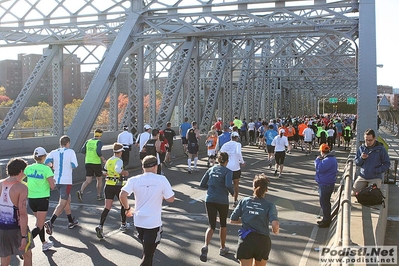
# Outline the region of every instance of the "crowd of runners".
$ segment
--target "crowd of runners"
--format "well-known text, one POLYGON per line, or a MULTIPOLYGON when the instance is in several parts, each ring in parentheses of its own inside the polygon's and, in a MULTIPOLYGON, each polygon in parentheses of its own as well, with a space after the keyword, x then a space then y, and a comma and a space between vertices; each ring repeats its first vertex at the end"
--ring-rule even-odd
MULTIPOLYGON (((249 220, 251 215, 245 212, 245 206, 260 204, 269 215, 262 214, 273 226, 273 232, 278 233, 279 229, 275 206, 264 199, 269 181, 263 174, 254 178, 254 198, 238 199, 241 170, 245 163, 241 150, 242 146, 246 145, 265 150, 266 165, 270 168, 274 167, 274 175, 283 178, 284 157, 294 150, 300 150, 306 156, 312 153, 313 149, 323 144, 327 144, 331 150, 337 147, 348 148, 356 126, 356 117, 351 115, 326 115, 310 117, 290 117, 265 120, 241 119, 237 117, 226 123, 220 118, 212 125, 206 137, 202 136, 195 121, 189 122, 187 118, 179 127, 179 132, 187 160, 187 172, 199 171, 197 166, 200 147, 205 144, 207 151, 207 170, 200 186, 207 189, 210 200, 207 204, 207 211, 210 222, 210 228, 206 233, 204 246, 201 250, 200 259, 206 262, 209 242, 215 228, 214 224, 217 214, 221 215, 221 225, 225 230, 228 206, 227 195, 232 194, 234 211, 231 217, 231 221, 244 223, 242 234, 249 234, 247 226, 258 228, 262 233, 268 230, 249 220), (222 178, 223 182, 215 181, 223 193, 215 196, 209 185, 212 176, 222 178), (214 196, 221 205, 211 203, 214 196)), ((35 163, 29 166, 21 159, 11 159, 7 169, 12 180, 10 187, 19 180, 26 180, 27 189, 25 202, 14 203, 20 210, 28 205, 36 218, 35 228, 30 231, 24 223, 24 230, 19 227, 13 228, 15 234, 6 237, 18 244, 19 251, 11 249, 6 251, 25 257, 24 263, 28 266, 31 261, 30 249, 34 247, 33 240, 39 234, 43 252, 52 248, 53 243, 45 237, 45 232, 50 236, 53 232, 53 225, 60 214, 65 211, 69 222, 67 228, 72 229, 80 222, 71 215, 71 204, 72 172, 78 165, 75 152, 69 148, 70 140, 68 136, 61 136, 60 147, 48 153, 41 146, 34 150, 35 163), (59 193, 59 202, 50 219, 46 221, 49 204, 50 191, 56 188, 59 193)), ((144 125, 144 130, 135 141, 126 126, 113 147, 113 156, 107 160, 102 154, 101 129, 95 129, 93 138, 86 141, 81 150, 85 155, 86 180, 76 194, 78 201, 83 202, 85 189, 96 176, 97 200, 105 200, 104 208, 99 219, 99 224, 94 230, 98 238, 104 238, 103 228, 106 218, 115 199, 120 200, 120 195, 125 196, 121 209, 121 231, 127 230, 126 217, 133 214, 128 206, 126 196, 135 191, 132 187, 124 188, 128 183, 129 174, 126 170, 132 145, 136 144, 139 148, 144 173, 163 175, 162 167, 169 167, 173 164, 172 148, 176 133, 169 122, 163 130, 153 128, 149 125, 144 125), (105 175, 105 187, 102 180, 105 175)), ((144 228, 140 235, 150 234, 150 239, 154 242, 149 253, 143 255, 143 262, 147 263, 159 242, 156 232, 147 232, 144 228)), ((244 266, 251 244, 244 242, 239 248, 238 257, 244 266)), ((220 255, 226 255, 230 249, 224 245, 226 235, 222 229, 220 255)), ((161 179, 165 186, 169 188, 167 198, 172 202, 173 193, 167 180, 161 179)), ((271 240, 255 237, 248 240, 252 243, 271 240)), ((262 251, 261 259, 266 261, 269 254, 262 251)), ((22 211, 13 210, 14 215, 25 215, 22 211)), ((22 198, 25 192, 20 187, 22 198)), ((2 257, 8 257, 6 253, 1 253, 2 257)), ((5 194, 4 199, 11 196, 5 194)), ((157 224, 158 230, 162 224, 157 224)))

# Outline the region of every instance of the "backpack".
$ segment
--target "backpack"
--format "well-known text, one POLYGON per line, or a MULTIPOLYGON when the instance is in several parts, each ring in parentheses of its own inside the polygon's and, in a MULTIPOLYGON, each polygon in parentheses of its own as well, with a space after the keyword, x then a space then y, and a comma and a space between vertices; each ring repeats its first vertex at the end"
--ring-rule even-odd
POLYGON ((362 189, 361 191, 356 194, 357 201, 361 204, 367 206, 376 205, 380 205, 381 203, 384 208, 385 204, 384 200, 385 198, 380 190, 375 183, 371 185, 362 189))

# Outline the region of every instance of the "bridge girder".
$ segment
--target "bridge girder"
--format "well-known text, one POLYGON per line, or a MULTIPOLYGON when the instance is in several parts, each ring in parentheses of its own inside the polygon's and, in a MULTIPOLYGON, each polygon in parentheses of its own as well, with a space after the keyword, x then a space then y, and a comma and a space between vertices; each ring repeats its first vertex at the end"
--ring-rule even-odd
MULTIPOLYGON (((345 95, 357 97, 357 51, 359 2, 351 0, 331 1, 296 1, 294 5, 289 5, 289 1, 252 0, 240 1, 166 1, 110 0, 103 3, 93 0, 46 1, 47 7, 42 6, 44 1, 35 2, 16 0, 14 4, 0 2, 0 47, 57 44, 64 48, 64 53, 70 54, 80 50, 83 63, 99 64, 98 71, 105 69, 102 75, 115 78, 124 64, 130 68, 129 104, 122 122, 140 131, 144 122, 155 121, 156 126, 163 127, 172 117, 175 104, 184 104, 183 95, 186 82, 168 82, 160 91, 170 93, 165 99, 169 99, 151 120, 147 121, 141 113, 142 99, 135 95, 143 95, 143 80, 154 79, 165 79, 178 59, 175 55, 188 38, 195 38, 198 55, 190 64, 195 64, 198 68, 188 67, 186 73, 198 73, 199 78, 189 81, 187 95, 198 92, 192 82, 201 82, 203 104, 195 106, 194 119, 202 121, 203 126, 209 127, 214 116, 207 108, 211 105, 212 112, 225 113, 229 116, 239 111, 238 116, 243 114, 241 103, 245 95, 246 103, 257 107, 248 111, 252 117, 272 117, 281 112, 282 89, 318 98, 328 95, 332 97, 345 95), (119 45, 115 43, 124 27, 128 18, 133 16, 137 18, 132 29, 119 45), (213 84, 216 78, 209 75, 220 67, 222 59, 224 67, 217 85, 213 84), (222 58, 219 50, 221 41, 230 47, 222 58), (102 67, 115 53, 118 57, 106 68, 102 67), (264 110, 268 106, 276 106, 279 111, 264 110), (121 47, 122 51, 109 53, 114 47, 121 47), (222 102, 212 98, 213 95, 223 98, 222 102), (247 43, 251 43, 251 49, 245 49, 247 43), (21 10, 21 2, 28 6, 21 10), (261 97, 261 101, 255 101, 253 97, 261 97), (140 56, 141 49, 147 52, 140 56), (227 102, 235 106, 225 106, 227 102)), ((84 101, 86 112, 91 112, 89 121, 77 118, 68 134, 73 134, 78 127, 85 124, 84 132, 73 137, 74 141, 86 138, 91 129, 105 99, 111 88, 113 80, 106 86, 101 86, 101 96, 90 95, 93 99, 84 101)), ((101 81, 97 73, 92 82, 93 86, 101 81)), ((156 101, 151 101, 150 110, 155 110, 156 101)), ((232 118, 221 115, 226 121, 232 118)), ((184 107, 178 105, 181 114, 184 107)), ((293 97, 288 94, 282 97, 293 97)))

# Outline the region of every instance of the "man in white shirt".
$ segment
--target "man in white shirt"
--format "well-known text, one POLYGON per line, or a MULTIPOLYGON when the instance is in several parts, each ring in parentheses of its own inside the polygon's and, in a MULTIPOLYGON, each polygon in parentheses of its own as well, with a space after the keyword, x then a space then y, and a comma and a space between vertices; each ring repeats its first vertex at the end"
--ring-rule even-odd
POLYGON ((255 123, 252 118, 251 120, 250 118, 250 122, 248 124, 249 140, 249 145, 254 145, 255 141, 255 123))
POLYGON ((311 126, 313 126, 312 125, 309 120, 308 126, 303 132, 304 137, 305 149, 306 155, 311 154, 312 150, 312 144, 314 137, 314 132, 311 126))
POLYGON ((117 143, 121 143, 123 145, 123 149, 121 158, 123 162, 123 168, 125 169, 129 162, 130 153, 131 149, 131 145, 135 144, 134 143, 133 137, 132 133, 129 132, 128 127, 129 126, 125 125, 123 127, 124 132, 123 130, 118 136, 117 139, 117 143))
POLYGON ((146 124, 145 126, 144 124, 144 132, 139 135, 136 145, 139 146, 140 157, 141 161, 145 156, 146 154, 141 152, 144 146, 149 139, 151 139, 151 133, 150 133, 152 128, 150 125, 146 124))
POLYGON ((73 217, 72 218, 70 202, 71 204, 71 197, 70 193, 72 188, 73 179, 72 181, 72 173, 73 169, 77 168, 78 164, 75 152, 74 150, 70 149, 70 139, 66 134, 60 138, 60 148, 57 149, 50 152, 46 159, 45 164, 50 164, 54 171, 54 176, 56 187, 60 194, 59 202, 54 211, 51 219, 45 222, 44 226, 48 235, 52 235, 53 224, 60 214, 65 210, 69 223, 67 228, 71 229, 80 223, 73 217))
POLYGON ((245 166, 245 162, 242 156, 241 147, 241 143, 238 142, 239 136, 238 132, 232 132, 231 135, 231 141, 230 141, 226 143, 221 147, 220 152, 224 152, 228 153, 229 157, 229 159, 228 163, 226 167, 231 170, 233 171, 234 197, 233 195, 234 199, 233 207, 235 207, 238 203, 239 184, 239 180, 241 176, 241 170, 240 165, 245 166))
POLYGON ((163 199, 170 203, 174 201, 174 193, 169 182, 165 176, 156 174, 158 163, 156 156, 148 155, 142 161, 143 174, 129 178, 125 186, 122 187, 120 194, 120 201, 125 210, 127 218, 134 215, 134 224, 138 233, 138 237, 141 241, 143 245, 142 263, 139 265, 152 265, 153 255, 158 244, 160 243, 162 231, 162 223, 161 216, 163 199), (135 207, 134 211, 129 205, 127 197, 133 192, 134 193, 135 203, 135 207))
POLYGON ((274 154, 276 163, 275 166, 275 170, 274 174, 276 177, 278 169, 279 169, 279 179, 280 177, 281 179, 283 170, 285 157, 285 149, 289 146, 288 139, 285 135, 284 137, 285 130, 284 129, 280 129, 279 131, 279 135, 275 136, 271 144, 271 145, 275 147, 275 149, 274 154))

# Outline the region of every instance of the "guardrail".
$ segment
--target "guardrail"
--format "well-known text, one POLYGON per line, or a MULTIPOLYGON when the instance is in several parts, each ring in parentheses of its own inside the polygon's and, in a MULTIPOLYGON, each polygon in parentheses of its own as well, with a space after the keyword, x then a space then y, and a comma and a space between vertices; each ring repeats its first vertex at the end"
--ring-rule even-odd
POLYGON ((338 195, 339 199, 339 209, 337 215, 337 221, 335 241, 334 246, 349 246, 351 242, 350 239, 350 226, 351 206, 352 208, 351 199, 351 193, 354 174, 353 167, 353 160, 348 160, 345 167, 343 176, 341 181, 338 190, 340 194, 338 195))
POLYGON ((344 173, 344 180, 345 178, 344 184, 345 188, 343 193, 344 193, 341 203, 340 203, 342 207, 342 246, 349 246, 351 242, 350 239, 350 228, 351 206, 352 208, 351 200, 352 182, 354 176, 353 165, 353 160, 348 160, 347 165, 346 171, 344 173))
POLYGON ((387 128, 392 134, 393 132, 395 136, 399 136, 399 112, 396 110, 387 110, 385 111, 378 111, 378 113, 380 116, 382 121, 381 125, 387 128))

